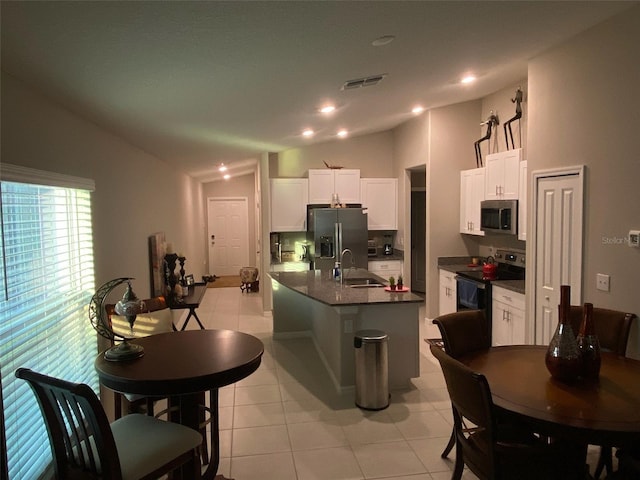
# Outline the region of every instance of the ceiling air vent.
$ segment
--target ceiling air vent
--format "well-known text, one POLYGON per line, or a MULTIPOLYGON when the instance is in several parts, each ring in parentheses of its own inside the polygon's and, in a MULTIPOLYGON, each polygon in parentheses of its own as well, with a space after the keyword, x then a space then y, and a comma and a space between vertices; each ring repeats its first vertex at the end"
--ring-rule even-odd
POLYGON ((369 86, 376 85, 386 77, 386 74, 380 74, 378 75, 374 75, 367 77, 356 79, 346 81, 342 86, 342 90, 346 90, 364 87, 369 86))

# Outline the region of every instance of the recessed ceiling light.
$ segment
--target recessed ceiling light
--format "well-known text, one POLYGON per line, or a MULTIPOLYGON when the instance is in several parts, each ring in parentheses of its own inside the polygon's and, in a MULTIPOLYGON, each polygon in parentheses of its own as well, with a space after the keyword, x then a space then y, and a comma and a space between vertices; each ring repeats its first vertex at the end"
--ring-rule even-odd
POLYGON ((476 77, 472 75, 467 75, 461 79, 461 83, 466 84, 474 82, 476 79, 476 77))
POLYGON ((314 135, 314 131, 311 129, 305 129, 302 133, 303 136, 306 137, 310 137, 314 135))
POLYGON ((320 107, 320 112, 324 114, 328 114, 334 112, 335 110, 335 106, 333 105, 326 105, 321 108, 320 107))
POLYGON ((383 46, 388 44, 395 40, 396 37, 393 35, 386 35, 379 37, 372 41, 372 45, 375 46, 383 46))
POLYGON ((344 138, 348 136, 348 131, 346 129, 342 129, 337 132, 337 136, 341 138, 344 138))
POLYGON ((230 174, 226 174, 222 177, 226 180, 229 180, 231 178, 230 174))
POLYGON ((221 164, 219 168, 219 171, 222 172, 227 171, 227 167, 223 164, 221 164))
POLYGON ((416 106, 412 108, 412 113, 417 115, 418 114, 422 113, 424 111, 424 107, 420 106, 416 106))

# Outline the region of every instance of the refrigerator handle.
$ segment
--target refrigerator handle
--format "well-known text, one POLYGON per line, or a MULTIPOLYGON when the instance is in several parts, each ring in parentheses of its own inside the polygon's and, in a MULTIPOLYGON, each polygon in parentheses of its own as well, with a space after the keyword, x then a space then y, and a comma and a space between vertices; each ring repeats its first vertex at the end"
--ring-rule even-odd
POLYGON ((336 249, 334 253, 337 261, 340 261, 340 253, 342 250, 342 224, 338 222, 336 223, 335 224, 335 247, 336 249))

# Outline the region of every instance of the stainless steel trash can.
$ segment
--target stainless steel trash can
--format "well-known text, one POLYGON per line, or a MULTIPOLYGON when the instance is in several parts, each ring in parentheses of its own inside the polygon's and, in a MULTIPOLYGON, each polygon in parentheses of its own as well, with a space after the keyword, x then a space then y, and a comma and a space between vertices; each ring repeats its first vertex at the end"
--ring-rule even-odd
POLYGON ((388 369, 388 336, 384 331, 376 330, 362 330, 356 332, 354 337, 355 357, 355 404, 362 409, 373 410, 379 410, 387 408, 389 404, 388 369))

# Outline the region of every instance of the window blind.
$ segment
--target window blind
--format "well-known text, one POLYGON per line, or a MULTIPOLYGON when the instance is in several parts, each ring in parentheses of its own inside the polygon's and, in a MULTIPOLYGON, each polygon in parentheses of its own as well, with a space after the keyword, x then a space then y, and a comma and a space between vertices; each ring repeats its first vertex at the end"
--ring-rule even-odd
POLYGON ((0 363, 4 401, 9 479, 39 479, 51 465, 51 449, 40 410, 28 384, 15 378, 14 373, 18 367, 25 367, 53 376, 76 382, 86 383, 98 392, 98 380, 93 364, 97 349, 96 333, 88 320, 88 305, 95 288, 94 278, 91 205, 91 182, 78 182, 72 177, 66 184, 63 176, 16 168, 7 170, 6 163, 2 168, 1 194, 0 279, 2 290, 0 294, 0 363), (31 183, 24 183, 13 179, 25 179, 31 183))

